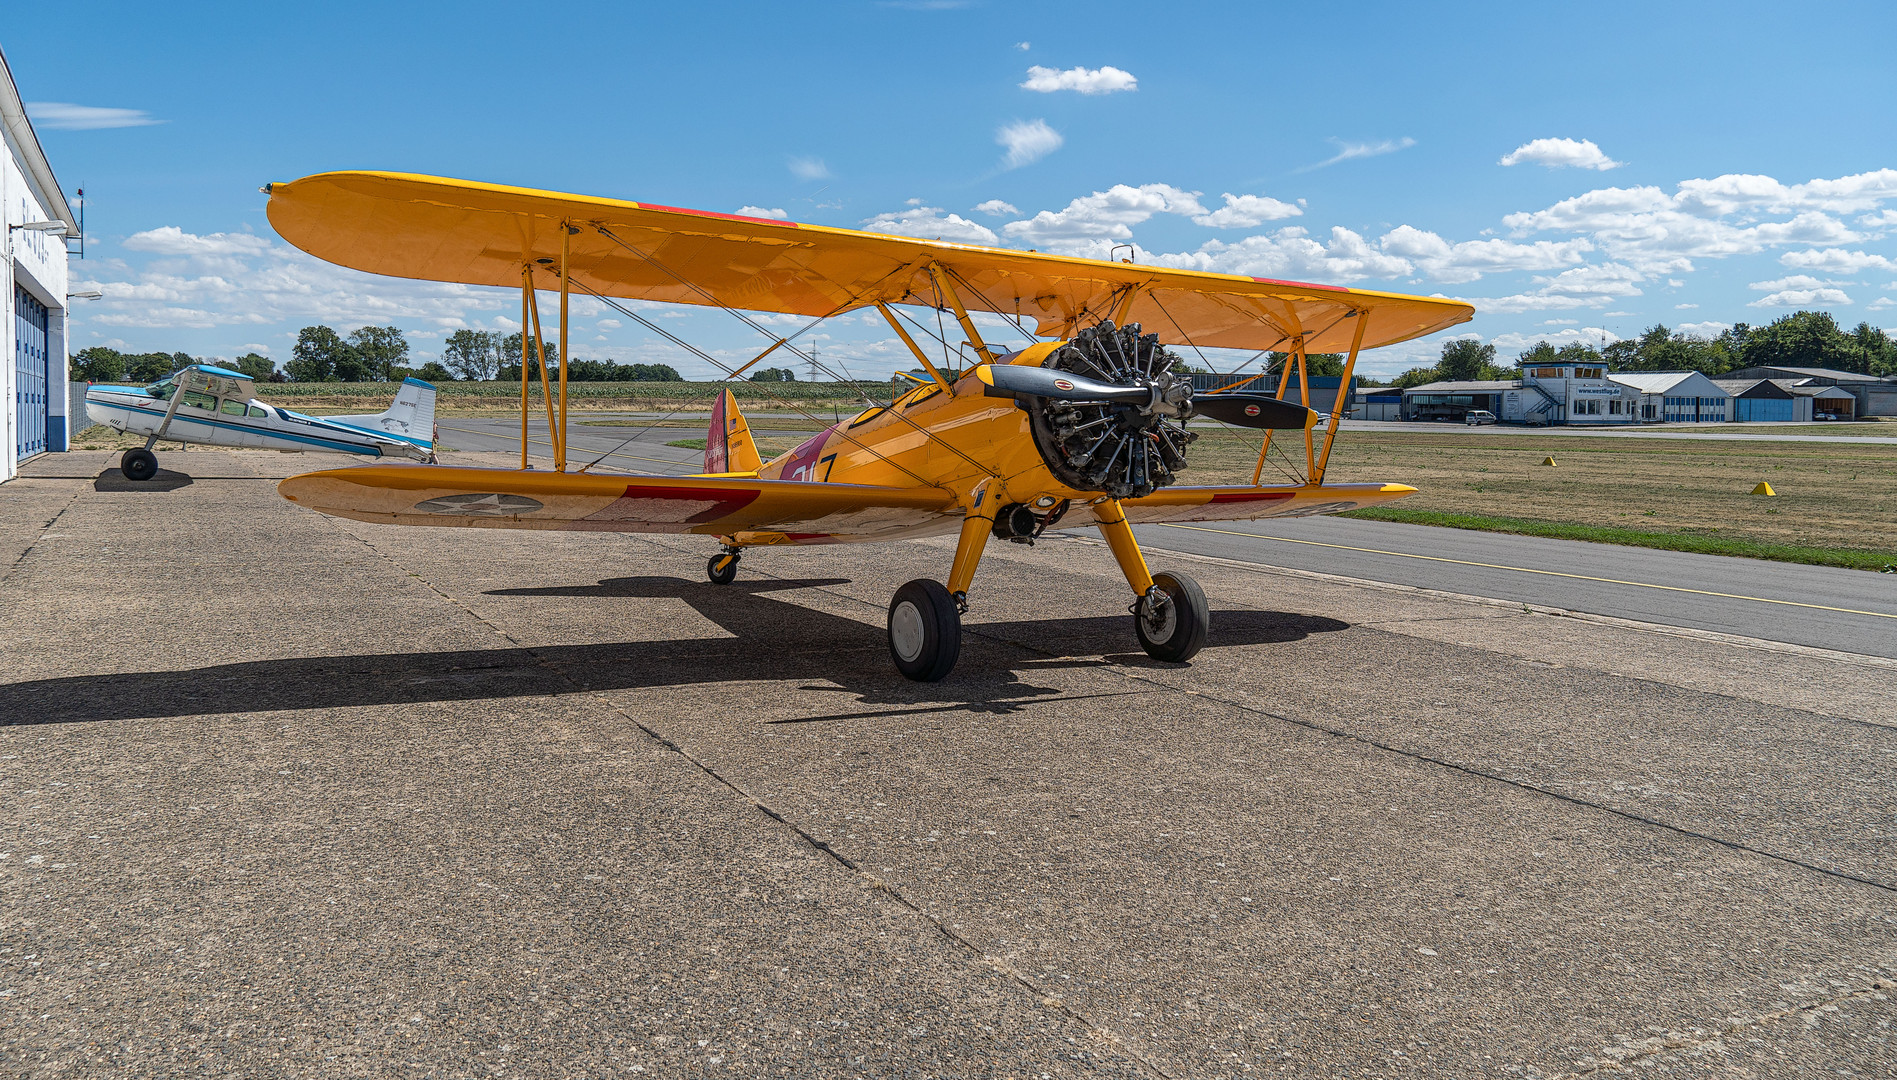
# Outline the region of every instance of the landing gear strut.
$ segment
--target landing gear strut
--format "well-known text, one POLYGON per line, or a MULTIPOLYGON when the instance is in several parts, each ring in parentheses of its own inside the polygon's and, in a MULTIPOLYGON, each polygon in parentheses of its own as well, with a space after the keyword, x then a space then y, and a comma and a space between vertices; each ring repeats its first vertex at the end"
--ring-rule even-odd
POLYGON ((151 480, 158 470, 157 458, 148 448, 134 448, 126 451, 121 458, 121 473, 128 480, 140 482, 151 480))

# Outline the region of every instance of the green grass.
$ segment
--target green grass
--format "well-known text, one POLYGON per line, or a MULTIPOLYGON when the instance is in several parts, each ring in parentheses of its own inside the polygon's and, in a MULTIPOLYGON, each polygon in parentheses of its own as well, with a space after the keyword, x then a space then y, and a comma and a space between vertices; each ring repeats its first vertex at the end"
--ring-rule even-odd
POLYGON ((665 446, 680 448, 702 450, 706 448, 707 438, 697 438, 695 439, 680 439, 667 442, 665 446))
POLYGON ((1662 532, 1389 507, 1375 507, 1340 515, 1347 517, 1640 547, 1897 573, 1897 551, 1813 547, 1717 537, 1696 532, 1662 532))

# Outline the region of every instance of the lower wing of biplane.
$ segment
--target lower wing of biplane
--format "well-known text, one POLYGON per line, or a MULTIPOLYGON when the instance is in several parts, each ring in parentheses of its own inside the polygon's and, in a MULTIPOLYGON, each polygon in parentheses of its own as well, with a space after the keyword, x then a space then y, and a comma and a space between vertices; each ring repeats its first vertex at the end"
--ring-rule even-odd
POLYGON ((959 656, 961 612, 988 539, 1029 542, 1053 525, 1098 527, 1133 591, 1134 630, 1146 652, 1165 661, 1187 661, 1204 645, 1210 616, 1203 591, 1184 573, 1151 574, 1131 530, 1135 523, 1241 520, 1332 513, 1400 498, 1413 490, 1398 484, 1325 484, 1324 474, 1342 410, 1312 412, 1307 353, 1347 352, 1340 385, 1348 386, 1360 350, 1418 338, 1467 320, 1473 309, 1454 300, 1003 250, 396 173, 330 173, 267 187, 270 222, 295 246, 332 262, 381 275, 521 289, 521 470, 383 465, 312 473, 282 482, 284 497, 329 514, 392 524, 703 534, 722 544, 706 568, 714 584, 732 581, 744 548, 958 535, 947 581, 913 580, 898 590, 888 610, 889 649, 899 671, 918 681, 945 678, 959 656), (735 377, 777 351, 818 366, 794 341, 826 318, 875 308, 930 377, 906 392, 822 431, 772 461, 761 461, 731 394, 718 396, 702 476, 658 477, 565 472, 565 369, 548 366, 536 296, 541 287, 560 291, 559 356, 566 357, 568 296, 576 289, 735 377), (746 365, 730 366, 652 323, 621 299, 722 308, 772 342, 746 365), (1184 487, 1174 483, 1198 434, 1185 426, 1197 417, 1263 435, 1251 487, 1184 487), (1197 393, 1171 344, 1280 353, 1275 392, 1254 377, 1197 393), (538 366, 555 470, 527 469, 528 372, 538 366), (1300 448, 1301 483, 1276 488, 1258 484, 1277 431, 1300 448), (1014 352, 989 346, 969 313, 996 314, 1030 340, 1014 352), (951 314, 966 340, 957 344, 898 310, 908 304, 951 314), (817 321, 781 338, 745 312, 806 315, 817 321), (911 328, 941 344, 940 366, 909 332, 911 328))
MULTIPOLYGON (((374 465, 306 473, 280 482, 283 497, 324 514, 386 524, 567 531, 692 534, 731 539, 736 547, 884 541, 958 533, 968 512, 954 494, 944 490, 710 476, 673 477, 581 474, 442 466, 374 465)), ((1071 505, 1056 523, 1061 527, 1088 526, 1122 516, 1131 524, 1250 520, 1336 513, 1399 499, 1416 489, 1397 484, 1338 484, 1321 486, 1247 487, 1171 487, 1144 498, 1071 505)))

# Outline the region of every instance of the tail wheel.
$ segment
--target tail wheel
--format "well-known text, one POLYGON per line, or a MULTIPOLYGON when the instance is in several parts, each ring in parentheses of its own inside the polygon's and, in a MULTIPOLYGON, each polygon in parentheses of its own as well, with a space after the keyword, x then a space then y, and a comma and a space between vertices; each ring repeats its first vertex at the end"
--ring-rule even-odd
POLYGON ((713 556, 707 563, 707 575, 711 583, 718 585, 729 585, 735 578, 738 570, 739 554, 726 552, 713 556))
POLYGON ((134 448, 125 452, 121 459, 121 473, 128 480, 140 482, 151 480, 156 475, 158 468, 156 457, 148 449, 134 448))
POLYGON ((906 583, 894 595, 888 610, 888 632, 890 652, 899 671, 909 679, 922 682, 940 681, 949 674, 958 659, 961 642, 960 616, 954 599, 942 584, 932 580, 920 579, 906 583))
POLYGON ((1182 573, 1161 573, 1154 576, 1154 588, 1137 601, 1133 610, 1136 633, 1145 652, 1155 659, 1168 662, 1185 662, 1195 656, 1204 646, 1209 626, 1209 608, 1203 591, 1194 579, 1182 573))

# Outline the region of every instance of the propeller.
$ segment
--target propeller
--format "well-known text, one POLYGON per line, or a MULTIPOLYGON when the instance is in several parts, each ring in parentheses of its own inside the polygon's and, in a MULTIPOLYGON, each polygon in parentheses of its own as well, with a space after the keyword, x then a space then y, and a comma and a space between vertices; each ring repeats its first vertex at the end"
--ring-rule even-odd
POLYGON ((1137 385, 1119 385, 1098 381, 1060 370, 1028 365, 981 365, 975 369, 975 374, 985 386, 984 394, 993 397, 1029 396, 1072 401, 1109 401, 1151 407, 1159 397, 1154 387, 1137 385))
POLYGON ((1216 393, 1192 398, 1190 406, 1193 415, 1207 417, 1230 425, 1273 430, 1304 430, 1318 422, 1318 414, 1303 406, 1266 395, 1237 393, 1216 393))
POLYGON ((1123 403, 1174 416, 1204 416, 1230 425, 1261 429, 1303 430, 1317 422, 1317 414, 1302 406, 1266 395, 1238 393, 1212 394, 1188 398, 1184 402, 1168 401, 1156 386, 1111 384, 1055 369, 1026 365, 981 365, 974 370, 988 396, 1008 397, 1029 396, 1056 400, 1123 403))

